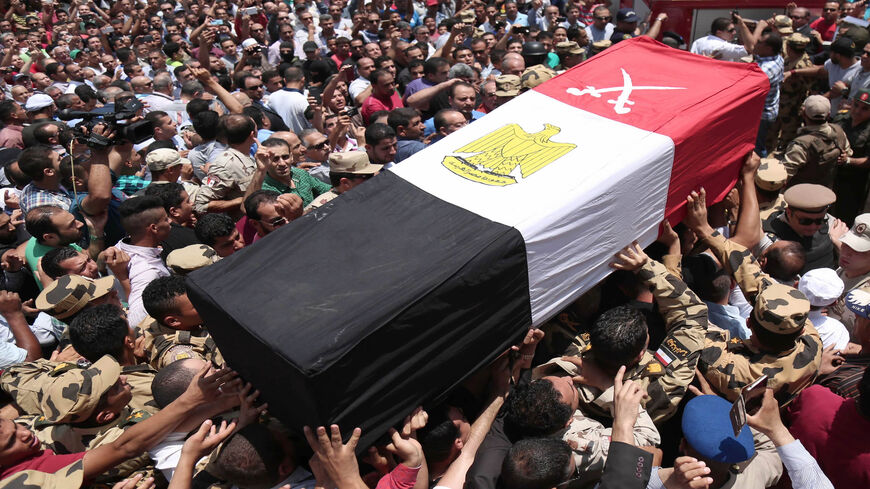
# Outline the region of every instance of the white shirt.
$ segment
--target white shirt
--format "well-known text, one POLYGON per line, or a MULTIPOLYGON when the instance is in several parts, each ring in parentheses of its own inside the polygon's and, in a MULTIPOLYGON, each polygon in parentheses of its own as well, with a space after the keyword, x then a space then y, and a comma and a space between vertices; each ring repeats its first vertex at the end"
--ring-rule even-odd
POLYGON ((358 77, 352 81, 348 87, 348 92, 353 99, 355 100, 357 96, 367 89, 371 85, 370 81, 362 77, 358 77))
POLYGON ((166 436, 164 440, 149 450, 148 454, 150 458, 154 460, 156 468, 162 472, 166 480, 171 480, 180 459, 183 446, 187 433, 183 432, 174 432, 166 436))
POLYGON ((121 240, 114 246, 130 255, 128 267, 131 291, 128 302, 129 306, 128 313, 128 324, 132 327, 138 326, 148 315, 144 308, 142 297, 142 292, 149 283, 158 278, 169 276, 170 272, 160 257, 161 249, 133 245, 121 240))
POLYGON ((718 59, 726 61, 737 61, 748 54, 744 46, 728 42, 717 36, 711 34, 697 40, 692 44, 690 52, 706 56, 711 56, 715 53, 719 54, 718 59))
POLYGON ((850 339, 849 333, 845 326, 837 319, 823 315, 820 310, 810 310, 808 317, 819 334, 824 348, 826 348, 833 345, 835 350, 842 350, 846 347, 850 339))
POLYGON ((286 88, 269 96, 268 106, 281 117, 284 122, 294 134, 299 134, 304 130, 312 127, 308 120, 305 118, 304 113, 308 106, 307 98, 299 90, 289 89, 286 88))
POLYGON ((613 24, 607 23, 604 30, 598 30, 594 25, 590 25, 585 28, 587 35, 591 42, 595 42, 603 40, 609 40, 613 34, 614 28, 615 27, 613 24))
POLYGON ((142 101, 147 103, 148 107, 142 112, 147 113, 153 111, 166 111, 168 107, 174 104, 174 99, 166 94, 154 92, 143 97, 142 101))

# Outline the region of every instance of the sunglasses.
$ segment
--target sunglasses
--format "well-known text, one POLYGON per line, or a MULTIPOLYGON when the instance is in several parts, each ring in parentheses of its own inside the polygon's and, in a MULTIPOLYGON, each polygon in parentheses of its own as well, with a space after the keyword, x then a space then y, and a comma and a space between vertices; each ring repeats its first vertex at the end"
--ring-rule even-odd
POLYGON ((328 145, 328 140, 325 140, 320 143, 315 145, 311 145, 308 149, 321 150, 325 149, 328 145))
POLYGON ((282 217, 278 217, 270 221, 269 222, 270 225, 274 227, 278 227, 282 226, 288 222, 286 218, 282 217))
POLYGON ((797 218, 798 223, 801 225, 820 225, 824 224, 827 220, 827 216, 819 218, 797 218))
POLYGON ((836 8, 824 8, 823 11, 826 12, 833 12, 839 10, 836 8))
POLYGON ((612 18, 612 16, 600 17, 597 16, 593 18, 597 19, 595 20, 610 21, 612 18))

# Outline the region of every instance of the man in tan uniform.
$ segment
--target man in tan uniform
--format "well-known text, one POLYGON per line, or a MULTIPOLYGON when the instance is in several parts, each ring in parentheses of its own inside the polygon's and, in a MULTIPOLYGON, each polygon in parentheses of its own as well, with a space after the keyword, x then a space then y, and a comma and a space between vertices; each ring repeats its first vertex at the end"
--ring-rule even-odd
POLYGON ((199 214, 210 212, 225 212, 237 219, 242 215, 241 207, 246 190, 257 167, 249 152, 252 145, 256 140, 257 129, 253 120, 244 115, 231 115, 220 121, 224 126, 228 148, 216 158, 209 167, 207 176, 195 198, 194 207, 199 214))
POLYGON ((816 378, 821 362, 822 344, 818 333, 807 319, 811 304, 802 293, 794 288, 777 282, 763 271, 756 260, 744 246, 724 238, 708 224, 704 190, 699 195, 694 193, 689 198, 687 224, 699 238, 704 240, 729 274, 734 278, 753 308, 747 323, 753 334, 746 340, 732 339, 726 330, 710 330, 698 366, 713 389, 730 401, 736 401, 742 388, 763 375, 768 375, 768 387, 772 388, 781 406, 787 404, 816 378))
POLYGON ((339 153, 333 153, 329 155, 330 179, 333 187, 330 191, 315 197, 309 205, 305 207, 304 212, 306 213, 323 205, 379 173, 383 166, 370 163, 367 153, 362 151, 350 151, 339 153))
POLYGON ((578 335, 566 353, 580 358, 551 361, 538 373, 560 369, 572 375, 585 377, 585 381, 577 386, 582 411, 608 418, 612 414, 603 406, 613 398, 612 379, 620 365, 626 365, 625 379, 640 381, 648 392, 645 408, 654 422, 659 423, 672 416, 694 377, 699 356, 703 346, 708 324, 706 305, 681 280, 660 263, 649 259, 635 242, 617 255, 616 268, 634 271, 643 282, 652 289, 653 296, 666 323, 667 335, 656 352, 647 351, 649 337, 645 321, 639 312, 627 306, 621 306, 602 313, 591 332, 578 335), (615 348, 614 341, 622 343, 631 338, 632 350, 615 348))
POLYGON ((782 162, 774 158, 770 157, 762 159, 759 167, 754 177, 757 197, 759 204, 761 220, 764 221, 774 213, 785 210, 786 204, 781 191, 789 177, 782 162))

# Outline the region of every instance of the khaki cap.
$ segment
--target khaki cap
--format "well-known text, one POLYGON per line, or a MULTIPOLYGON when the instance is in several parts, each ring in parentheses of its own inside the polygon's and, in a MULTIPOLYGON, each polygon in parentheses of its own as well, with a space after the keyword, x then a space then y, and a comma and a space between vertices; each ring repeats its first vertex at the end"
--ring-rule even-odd
POLYGON ((213 248, 204 244, 195 244, 171 251, 166 259, 167 267, 175 273, 180 275, 184 275, 214 263, 221 259, 213 248))
POLYGON ((176 166, 184 164, 190 164, 189 160, 181 157, 178 151, 170 148, 160 148, 149 152, 146 156, 146 163, 150 171, 161 171, 176 166))
POLYGON ((86 421, 92 416, 102 397, 119 379, 121 372, 121 367, 113 357, 106 355, 86 369, 72 369, 58 376, 48 385, 42 389, 42 397, 40 404, 43 414, 47 421, 58 424, 73 423, 78 423, 86 421))
POLYGON ((758 188, 768 191, 775 191, 781 189, 785 184, 788 178, 788 175, 783 163, 778 159, 771 157, 761 158, 761 163, 755 175, 755 183, 758 188))
POLYGON ((472 24, 476 23, 476 16, 473 10, 463 10, 457 16, 460 21, 466 24, 472 24))
POLYGON ((555 71, 544 65, 540 64, 528 68, 524 71, 521 78, 522 89, 531 89, 553 78, 557 75, 555 71))
POLYGON ((804 48, 811 42, 810 38, 802 34, 798 33, 794 33, 789 36, 786 39, 787 44, 797 48, 804 48))
POLYGON ((367 153, 363 151, 348 151, 344 152, 331 153, 328 160, 329 162, 330 172, 349 174, 369 175, 373 175, 379 172, 383 167, 383 165, 375 164, 370 163, 367 153))
POLYGON ((519 95, 521 84, 521 78, 515 75, 501 75, 495 79, 496 87, 496 96, 502 96, 507 97, 519 95))
POLYGON ((63 275, 46 287, 35 300, 36 308, 58 319, 64 319, 80 311, 91 301, 105 295, 111 291, 114 285, 114 277, 104 277, 94 280, 78 275, 63 275))
POLYGON ((594 53, 600 52, 612 46, 612 41, 608 40, 602 40, 598 41, 592 43, 592 47, 591 51, 594 53))
POLYGON ((804 101, 803 106, 804 112, 807 117, 814 120, 825 120, 831 114, 831 106, 829 98, 819 95, 811 95, 804 101))
POLYGON ((865 252, 870 251, 870 213, 865 213, 856 217, 852 227, 841 239, 841 243, 845 244, 857 252, 865 252))
POLYGON ((581 48, 577 42, 573 41, 564 41, 556 44, 556 52, 560 54, 582 54, 585 52, 583 48, 581 48))
POLYGON ((774 17, 774 26, 780 34, 787 35, 794 33, 792 26, 792 20, 788 16, 784 15, 778 15, 774 17))
POLYGON ((761 290, 756 299, 752 314, 753 319, 763 328, 773 333, 780 334, 789 334, 801 330, 804 326, 810 310, 810 302, 803 293, 792 287, 774 282, 761 290))
POLYGON ((836 194, 830 189, 822 185, 805 183, 792 186, 784 192, 783 196, 789 207, 794 208, 808 212, 823 212, 832 204, 836 201, 836 194))

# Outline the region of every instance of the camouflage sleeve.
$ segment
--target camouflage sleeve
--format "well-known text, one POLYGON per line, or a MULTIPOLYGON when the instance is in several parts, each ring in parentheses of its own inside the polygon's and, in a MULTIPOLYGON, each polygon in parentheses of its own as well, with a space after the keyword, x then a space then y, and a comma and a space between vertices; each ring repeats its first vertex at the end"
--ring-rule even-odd
POLYGON ((54 455, 60 459, 67 458, 71 460, 77 458, 77 460, 52 473, 44 472, 37 470, 23 470, 7 476, 0 483, 0 489, 7 488, 30 488, 53 489, 76 489, 83 486, 84 480, 83 462, 84 452, 76 454, 68 455, 54 455))
POLYGON ((807 157, 806 149, 800 144, 792 143, 787 147, 783 160, 783 164, 788 174, 789 178, 793 177, 802 167, 806 165, 807 157))
POLYGON ((730 240, 726 240, 717 230, 706 240, 708 244, 728 273, 732 275, 740 288, 752 305, 756 296, 765 285, 772 282, 770 276, 763 272, 759 264, 749 250, 743 246, 730 240))
POLYGON ((195 198, 194 209, 199 213, 208 213, 208 203, 215 200, 223 200, 231 191, 235 181, 230 171, 219 164, 220 160, 216 160, 209 169, 208 174, 195 198))
POLYGON ((682 280, 681 265, 681 261, 682 255, 678 254, 667 254, 662 257, 662 262, 667 270, 672 274, 678 278, 682 280))
POLYGON ((638 272, 638 276, 653 288, 653 293, 660 311, 666 322, 668 333, 651 361, 659 363, 665 368, 661 375, 651 378, 647 390, 649 399, 645 406, 647 411, 654 422, 658 423, 672 416, 690 384, 694 378, 697 362, 704 345, 704 337, 708 328, 707 307, 681 280, 672 274, 661 263, 651 260, 638 272))

